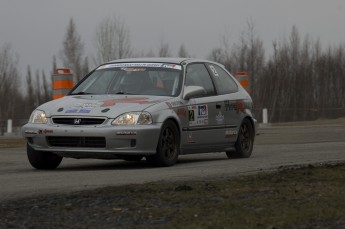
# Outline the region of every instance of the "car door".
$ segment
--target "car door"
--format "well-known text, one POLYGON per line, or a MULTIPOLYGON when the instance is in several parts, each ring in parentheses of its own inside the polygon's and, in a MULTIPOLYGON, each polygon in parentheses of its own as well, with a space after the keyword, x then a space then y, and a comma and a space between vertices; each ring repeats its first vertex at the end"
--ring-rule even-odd
POLYGON ((214 85, 210 75, 204 63, 194 63, 188 65, 186 69, 186 73, 185 86, 200 86, 206 89, 206 95, 201 97, 193 98, 187 101, 187 107, 189 120, 188 127, 184 129, 187 133, 187 148, 197 150, 200 152, 209 152, 216 151, 224 145, 225 140, 224 136, 225 130, 225 119, 223 114, 225 107, 222 106, 223 102, 216 93, 214 85))
POLYGON ((241 123, 243 116, 242 112, 244 104, 243 103, 244 99, 242 95, 238 91, 238 87, 235 81, 228 72, 224 70, 221 66, 212 63, 208 63, 206 65, 211 73, 216 89, 218 95, 222 102, 223 109, 223 113, 225 120, 225 130, 224 134, 227 142, 232 143, 236 141, 239 127, 241 123))

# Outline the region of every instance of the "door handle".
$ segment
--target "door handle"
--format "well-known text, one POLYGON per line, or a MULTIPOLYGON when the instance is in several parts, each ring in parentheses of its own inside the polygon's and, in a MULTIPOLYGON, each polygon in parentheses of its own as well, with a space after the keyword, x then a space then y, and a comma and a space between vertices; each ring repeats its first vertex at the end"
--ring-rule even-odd
POLYGON ((221 105, 220 104, 216 104, 216 109, 221 109, 221 105))

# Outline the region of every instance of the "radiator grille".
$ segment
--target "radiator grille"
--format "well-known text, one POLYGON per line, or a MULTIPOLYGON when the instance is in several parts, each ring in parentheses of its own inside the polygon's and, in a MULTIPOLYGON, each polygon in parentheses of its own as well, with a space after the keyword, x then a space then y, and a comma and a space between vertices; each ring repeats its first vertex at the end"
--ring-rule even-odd
POLYGON ((104 123, 105 119, 103 118, 81 118, 73 117, 75 118, 68 117, 70 118, 54 118, 52 119, 54 124, 58 124, 73 125, 99 125, 103 123, 104 123))
POLYGON ((47 141, 50 146, 57 147, 76 147, 95 148, 105 148, 106 144, 106 141, 104 137, 71 137, 51 136, 47 136, 47 141))

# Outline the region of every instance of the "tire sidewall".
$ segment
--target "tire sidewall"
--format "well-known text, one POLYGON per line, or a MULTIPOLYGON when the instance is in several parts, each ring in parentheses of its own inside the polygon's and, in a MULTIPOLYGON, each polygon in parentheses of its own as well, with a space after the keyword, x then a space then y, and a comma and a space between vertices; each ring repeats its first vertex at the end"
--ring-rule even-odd
POLYGON ((34 150, 27 142, 27 156, 30 163, 34 168, 39 169, 49 170, 57 168, 60 164, 62 160, 62 157, 59 156, 50 152, 40 151, 34 150))
POLYGON ((180 140, 179 133, 177 127, 173 121, 168 120, 162 126, 158 142, 156 152, 157 152, 153 157, 156 164, 163 166, 169 166, 173 165, 177 162, 179 153, 180 144, 180 140), (175 147, 175 155, 171 158, 167 158, 164 154, 163 150, 162 149, 162 139, 164 131, 168 129, 171 130, 174 135, 175 147))
POLYGON ((234 154, 235 157, 242 158, 247 158, 251 156, 253 148, 254 142, 254 131, 253 126, 249 119, 247 118, 245 118, 242 122, 239 130, 239 134, 237 140, 235 144, 236 151, 234 154), (243 125, 246 125, 249 133, 250 143, 250 148, 248 149, 243 149, 241 142, 243 140, 240 138, 244 137, 242 135, 241 129, 243 125))

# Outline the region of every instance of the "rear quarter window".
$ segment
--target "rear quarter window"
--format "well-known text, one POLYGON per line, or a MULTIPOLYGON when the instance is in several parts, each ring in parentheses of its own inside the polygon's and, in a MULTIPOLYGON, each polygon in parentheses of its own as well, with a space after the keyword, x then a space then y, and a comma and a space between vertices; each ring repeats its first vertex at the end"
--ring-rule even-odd
POLYGON ((238 87, 235 81, 230 75, 230 74, 225 71, 224 69, 219 66, 215 64, 208 64, 208 69, 209 67, 210 71, 212 74, 217 91, 218 94, 225 94, 234 93, 238 91, 238 87))

